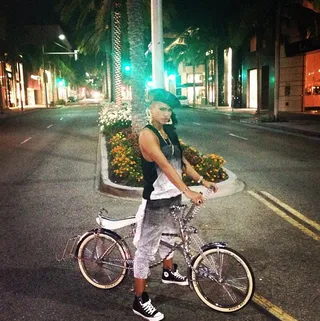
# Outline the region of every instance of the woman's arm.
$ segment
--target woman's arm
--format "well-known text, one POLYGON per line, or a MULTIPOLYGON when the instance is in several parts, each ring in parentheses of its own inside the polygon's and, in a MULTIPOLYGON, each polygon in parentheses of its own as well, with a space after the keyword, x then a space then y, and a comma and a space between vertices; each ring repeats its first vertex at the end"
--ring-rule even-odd
POLYGON ((216 192, 217 192, 218 188, 216 184, 212 182, 207 181, 199 174, 196 171, 190 163, 183 157, 183 162, 185 166, 184 169, 184 173, 186 174, 195 181, 203 185, 207 188, 213 187, 213 191, 216 192))

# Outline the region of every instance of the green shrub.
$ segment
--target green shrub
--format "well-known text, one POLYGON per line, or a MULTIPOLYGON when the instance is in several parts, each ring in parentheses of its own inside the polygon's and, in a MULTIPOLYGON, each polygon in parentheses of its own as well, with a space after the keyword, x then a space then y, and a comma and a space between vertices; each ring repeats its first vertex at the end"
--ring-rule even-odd
POLYGON ((56 105, 66 105, 66 101, 63 99, 59 99, 56 101, 56 105))

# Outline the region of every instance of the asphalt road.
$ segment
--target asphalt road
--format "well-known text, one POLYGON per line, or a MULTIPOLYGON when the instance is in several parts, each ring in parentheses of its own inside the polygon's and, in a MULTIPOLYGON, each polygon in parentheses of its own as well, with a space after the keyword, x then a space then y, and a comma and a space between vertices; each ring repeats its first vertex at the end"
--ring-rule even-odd
MULTIPOLYGON (((97 116, 98 107, 78 107, 43 110, 8 119, 0 128, 0 164, 1 168, 0 185, 1 227, 0 260, 0 320, 65 321, 86 320, 141 320, 131 312, 132 292, 132 278, 128 277, 119 287, 110 291, 98 290, 87 283, 81 275, 75 261, 69 260, 60 263, 56 259, 68 238, 95 227, 95 217, 100 207, 108 208, 110 216, 123 217, 134 214, 139 204, 135 201, 121 200, 99 193, 96 189, 98 138, 97 116)), ((149 283, 149 291, 157 307, 164 312, 167 320, 238 320, 259 321, 276 319, 266 309, 286 320, 316 321, 320 315, 319 298, 319 241, 306 232, 308 228, 316 235, 320 234, 316 228, 299 219, 304 228, 297 228, 278 214, 261 199, 260 191, 266 191, 305 216, 319 223, 319 141, 249 128, 235 120, 208 112, 187 109, 177 111, 180 122, 178 130, 182 139, 204 152, 221 154, 227 161, 226 167, 231 170, 247 184, 245 190, 231 196, 208 202, 195 222, 206 240, 226 240, 229 245, 244 254, 252 266, 256 279, 256 299, 260 304, 252 303, 242 310, 234 314, 222 314, 212 311, 201 303, 193 292, 177 286, 166 286, 159 283, 160 269, 154 272, 149 283)))

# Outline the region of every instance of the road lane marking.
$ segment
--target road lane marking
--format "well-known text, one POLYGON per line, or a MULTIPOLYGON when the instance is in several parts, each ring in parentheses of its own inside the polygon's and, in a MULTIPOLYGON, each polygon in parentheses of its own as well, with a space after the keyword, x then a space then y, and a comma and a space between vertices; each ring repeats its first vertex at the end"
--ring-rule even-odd
POLYGON ((28 138, 24 140, 24 141, 20 143, 21 145, 27 142, 33 138, 31 137, 28 138))
POLYGON ((63 118, 60 118, 60 120, 63 120, 63 118))
POLYGON ((193 124, 200 126, 201 126, 201 124, 196 122, 193 122, 193 124))
POLYGON ((53 126, 52 123, 51 125, 47 126, 47 128, 49 128, 53 126))
POLYGON ((312 220, 308 218, 296 210, 292 208, 288 205, 284 203, 269 193, 264 191, 259 192, 264 195, 268 198, 270 199, 277 204, 285 209, 292 214, 297 217, 311 226, 312 226, 319 231, 320 231, 320 224, 319 224, 312 220))
POLYGON ((240 136, 230 133, 228 134, 231 136, 245 140, 247 140, 249 139, 241 136, 240 136))
POLYGON ((311 237, 316 241, 320 241, 320 236, 315 233, 298 222, 294 219, 289 216, 284 212, 258 194, 252 191, 248 191, 248 193, 260 201, 269 208, 276 214, 300 230, 307 235, 311 237))
POLYGON ((269 301, 263 297, 259 295, 255 294, 253 297, 253 301, 264 308, 266 310, 271 314, 278 318, 279 320, 284 321, 296 321, 298 320, 294 318, 285 312, 280 308, 269 301))

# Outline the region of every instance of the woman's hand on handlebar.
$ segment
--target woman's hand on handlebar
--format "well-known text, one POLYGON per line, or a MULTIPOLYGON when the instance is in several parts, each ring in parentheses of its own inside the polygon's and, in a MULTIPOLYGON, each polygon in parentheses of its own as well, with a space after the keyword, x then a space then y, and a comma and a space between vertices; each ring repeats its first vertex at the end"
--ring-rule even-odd
POLYGON ((184 193, 187 198, 188 198, 194 203, 198 205, 203 203, 204 202, 204 198, 202 194, 191 190, 189 189, 187 189, 184 193))
POLYGON ((203 179, 202 182, 203 186, 204 186, 209 189, 212 189, 215 194, 218 190, 218 187, 216 183, 210 182, 203 179))

